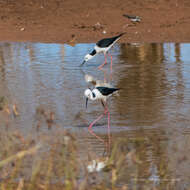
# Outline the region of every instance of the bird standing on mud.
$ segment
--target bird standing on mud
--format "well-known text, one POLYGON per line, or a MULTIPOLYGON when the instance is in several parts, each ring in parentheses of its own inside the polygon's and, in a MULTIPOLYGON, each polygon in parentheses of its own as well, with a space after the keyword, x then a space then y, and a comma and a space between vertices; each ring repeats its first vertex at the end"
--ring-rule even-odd
MULTIPOLYGON (((84 60, 82 64, 81 65, 81 66, 85 65, 83 64, 93 58, 96 54, 103 53, 104 53, 105 58, 105 62, 97 68, 100 69, 107 63, 107 60, 106 55, 109 49, 119 40, 121 36, 125 34, 126 33, 122 33, 118 35, 110 38, 105 38, 97 42, 92 52, 88 54, 84 57, 84 60)), ((111 57, 111 63, 110 68, 112 73, 112 58, 111 54, 107 54, 111 57)))
POLYGON ((140 20, 142 19, 138 16, 131 15, 123 14, 123 16, 128 18, 129 19, 134 23, 142 21, 140 20))

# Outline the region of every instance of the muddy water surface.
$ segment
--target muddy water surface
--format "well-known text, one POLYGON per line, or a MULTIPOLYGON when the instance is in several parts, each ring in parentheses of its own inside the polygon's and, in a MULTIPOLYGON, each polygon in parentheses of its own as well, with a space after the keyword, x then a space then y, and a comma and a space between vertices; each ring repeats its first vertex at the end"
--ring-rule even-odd
MULTIPOLYGON (((116 137, 143 138, 146 143, 142 157, 146 163, 137 171, 143 175, 143 171, 148 170, 148 179, 160 183, 161 177, 160 164, 164 163, 162 166, 170 177, 172 173, 174 182, 188 186, 189 173, 190 131, 190 62, 189 54, 190 50, 190 44, 117 44, 111 52, 113 56, 113 79, 112 84, 116 87, 121 88, 119 96, 110 98, 108 102, 111 116, 111 127, 112 135, 116 137)), ((39 120, 41 125, 41 130, 45 131, 48 130, 47 125, 37 117, 39 110, 46 110, 49 115, 53 114, 55 121, 51 130, 56 130, 57 126, 68 129, 76 133, 80 133, 87 130, 88 124, 102 113, 103 109, 100 103, 94 102, 89 102, 88 109, 85 109, 85 99, 83 94, 85 89, 90 86, 84 81, 84 74, 89 74, 99 79, 104 79, 103 72, 96 69, 104 60, 103 55, 98 55, 81 68, 78 66, 82 63, 84 55, 93 49, 94 44, 78 44, 73 47, 68 45, 62 44, 20 43, 0 43, 0 95, 6 97, 7 101, 17 105, 19 116, 9 121, 13 128, 12 130, 18 129, 22 131, 26 134, 35 133, 39 120)), ((95 152, 99 153, 103 150, 103 146, 94 138, 85 135, 81 140, 81 144, 86 141, 92 143, 95 152)), ((107 121, 104 117, 93 129, 102 135, 106 135, 106 129, 107 121)), ((139 143, 131 143, 133 148, 138 147, 139 143)), ((105 67, 105 71, 109 71, 109 65, 105 67)), ((1 125, 5 125, 3 116, 1 125)), ((140 177, 141 182, 145 179, 140 177)))

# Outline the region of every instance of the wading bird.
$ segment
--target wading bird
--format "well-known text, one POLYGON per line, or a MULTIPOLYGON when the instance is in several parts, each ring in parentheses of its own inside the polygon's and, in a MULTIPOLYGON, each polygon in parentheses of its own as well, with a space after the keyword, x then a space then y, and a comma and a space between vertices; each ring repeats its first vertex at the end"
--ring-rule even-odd
POLYGON ((109 97, 120 89, 116 88, 101 86, 96 86, 95 88, 91 90, 90 88, 86 89, 84 93, 84 94, 86 98, 86 107, 87 109, 88 99, 89 99, 93 101, 96 100, 100 100, 104 108, 104 113, 102 114, 95 120, 90 124, 88 128, 89 132, 101 141, 104 142, 104 140, 95 134, 92 130, 93 125, 98 121, 105 115, 107 114, 108 116, 108 144, 110 148, 111 139, 110 134, 110 113, 107 106, 106 102, 108 97, 109 97))
POLYGON ((110 70, 112 73, 112 58, 111 54, 107 53, 110 48, 119 40, 121 36, 125 34, 126 33, 122 33, 118 35, 110 38, 105 38, 97 42, 92 52, 88 54, 84 57, 84 60, 82 64, 81 65, 81 66, 85 65, 83 64, 93 58, 96 54, 103 53, 105 57, 105 62, 97 68, 100 69, 107 63, 107 59, 106 54, 108 54, 110 56, 111 60, 110 70))

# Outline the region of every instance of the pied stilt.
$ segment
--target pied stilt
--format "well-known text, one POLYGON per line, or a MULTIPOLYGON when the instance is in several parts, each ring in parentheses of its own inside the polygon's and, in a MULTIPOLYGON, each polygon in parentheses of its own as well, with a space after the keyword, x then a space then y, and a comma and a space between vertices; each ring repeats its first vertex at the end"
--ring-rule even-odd
POLYGON ((99 87, 95 87, 92 91, 90 88, 85 90, 84 94, 86 97, 86 106, 87 108, 88 99, 93 100, 93 101, 96 100, 101 100, 103 107, 105 108, 104 102, 105 104, 107 99, 107 98, 113 94, 115 92, 119 90, 118 88, 114 88, 102 86, 97 86, 99 87))
POLYGON ((113 94, 119 90, 118 88, 107 87, 103 86, 97 86, 92 90, 89 88, 85 90, 84 94, 86 98, 86 107, 87 109, 88 99, 89 99, 93 101, 96 100, 100 100, 104 108, 104 113, 100 115, 99 117, 90 124, 88 128, 89 132, 101 141, 104 142, 104 140, 95 134, 92 130, 92 126, 103 117, 104 114, 106 115, 107 113, 108 117, 108 147, 110 147, 111 140, 110 133, 110 113, 107 107, 106 102, 107 98, 111 96, 113 94))
MULTIPOLYGON (((84 57, 84 60, 82 64, 81 65, 81 66, 85 65, 83 64, 93 58, 96 54, 103 53, 104 53, 105 58, 105 62, 97 68, 100 69, 107 63, 107 61, 106 54, 111 47, 119 40, 121 36, 125 34, 126 33, 122 33, 118 35, 110 38, 106 38, 101 40, 97 42, 92 52, 88 54, 84 57)), ((110 69, 112 73, 112 58, 111 54, 107 54, 111 57, 111 62, 110 69)))

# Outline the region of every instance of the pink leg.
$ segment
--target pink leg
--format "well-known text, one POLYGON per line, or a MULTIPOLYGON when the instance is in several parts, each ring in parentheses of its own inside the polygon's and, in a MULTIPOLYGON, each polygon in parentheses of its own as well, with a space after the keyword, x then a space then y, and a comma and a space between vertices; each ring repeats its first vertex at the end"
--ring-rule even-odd
POLYGON ((92 126, 103 117, 104 114, 103 114, 101 115, 100 115, 97 119, 92 122, 88 128, 89 132, 98 139, 104 143, 105 143, 103 139, 96 135, 92 130, 92 126))
POLYGON ((102 68, 106 63, 107 65, 107 61, 106 54, 104 54, 105 58, 105 62, 97 68, 99 69, 103 69, 102 68))

